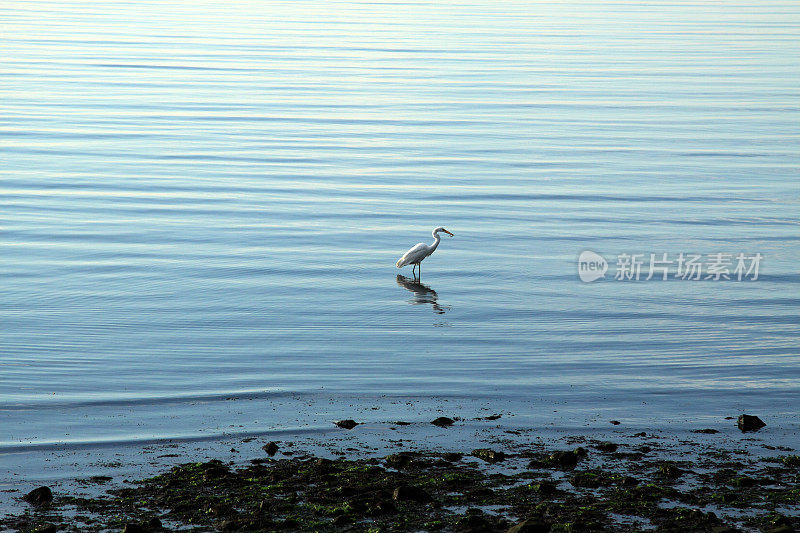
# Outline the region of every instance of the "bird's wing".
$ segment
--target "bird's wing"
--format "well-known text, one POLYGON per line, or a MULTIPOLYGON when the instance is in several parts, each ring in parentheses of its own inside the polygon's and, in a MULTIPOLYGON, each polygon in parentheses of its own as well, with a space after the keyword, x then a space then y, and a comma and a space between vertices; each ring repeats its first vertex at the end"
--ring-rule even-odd
POLYGON ((397 261, 396 266, 399 268, 416 262, 427 256, 428 245, 424 243, 419 243, 410 249, 397 261))

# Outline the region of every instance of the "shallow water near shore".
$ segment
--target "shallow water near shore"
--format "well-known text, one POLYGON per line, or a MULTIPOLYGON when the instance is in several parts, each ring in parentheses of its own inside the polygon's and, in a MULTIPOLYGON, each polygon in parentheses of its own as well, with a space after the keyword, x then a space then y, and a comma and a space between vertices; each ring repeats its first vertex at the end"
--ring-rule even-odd
POLYGON ((658 3, 424 3, 139 2, 4 2, 0 188, 0 477, 14 486, 13 471, 46 478, 32 454, 170 440, 185 442, 286 431, 328 432, 332 420, 359 415, 369 422, 513 412, 518 426, 602 432, 614 418, 629 428, 697 429, 746 411, 761 415, 785 440, 800 430, 800 300, 799 153, 800 127, 800 9, 794 2, 658 3), (764 258, 756 281, 579 281, 576 260, 583 250, 597 251, 613 263, 618 254, 761 253, 764 258), (454 232, 423 265, 422 286, 398 276, 395 260, 439 224, 454 232))

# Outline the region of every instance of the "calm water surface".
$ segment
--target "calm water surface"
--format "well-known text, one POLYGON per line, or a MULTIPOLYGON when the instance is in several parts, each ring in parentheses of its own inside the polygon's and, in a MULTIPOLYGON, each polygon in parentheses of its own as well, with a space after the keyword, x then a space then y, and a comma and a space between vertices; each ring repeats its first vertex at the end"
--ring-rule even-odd
POLYGON ((393 2, 109 2, 24 0, 0 6, 0 143, 0 448, 6 452, 50 445, 206 437, 291 428, 328 428, 331 420, 364 408, 361 418, 429 420, 434 412, 494 410, 516 414, 516 423, 562 427, 606 425, 611 417, 635 425, 692 426, 744 411, 766 414, 774 425, 800 429, 800 5, 793 2, 393 2), (758 281, 579 282, 575 259, 588 248, 612 261, 619 253, 760 253, 764 256, 758 281), (454 233, 424 265, 422 287, 399 277, 394 261, 441 224, 454 233))

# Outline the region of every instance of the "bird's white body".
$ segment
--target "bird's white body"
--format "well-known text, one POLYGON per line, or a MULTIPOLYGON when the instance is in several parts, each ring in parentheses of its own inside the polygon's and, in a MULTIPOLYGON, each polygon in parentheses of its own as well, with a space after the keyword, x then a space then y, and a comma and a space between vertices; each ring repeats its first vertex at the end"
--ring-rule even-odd
POLYGON ((430 245, 423 243, 419 243, 410 249, 400 258, 396 264, 399 269, 410 264, 417 264, 434 252, 440 241, 438 238, 432 245, 430 245))
POLYGON ((439 227, 433 230, 432 234, 434 238, 434 242, 430 245, 423 243, 418 243, 406 252, 396 263, 397 268, 401 268, 410 264, 415 266, 420 265, 421 261, 432 254, 437 248, 441 239, 438 232, 444 232, 453 237, 452 233, 442 227, 439 227))

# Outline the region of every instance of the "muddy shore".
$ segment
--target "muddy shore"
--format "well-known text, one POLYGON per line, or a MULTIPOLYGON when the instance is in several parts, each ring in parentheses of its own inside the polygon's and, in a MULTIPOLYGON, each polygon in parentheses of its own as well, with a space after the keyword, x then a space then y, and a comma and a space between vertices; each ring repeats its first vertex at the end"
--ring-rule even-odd
MULTIPOLYGON (((24 510, 0 518, 0 531, 168 531, 505 531, 526 532, 638 531, 715 532, 751 531, 785 533, 800 529, 800 456, 795 448, 766 444, 753 433, 734 444, 717 439, 718 429, 696 429, 689 438, 667 437, 656 433, 619 431, 613 440, 600 440, 576 433, 551 442, 534 439, 530 433, 507 429, 490 416, 492 438, 484 440, 481 448, 450 447, 424 448, 407 439, 392 453, 343 445, 324 455, 295 442, 248 438, 241 441, 253 451, 234 460, 188 460, 141 479, 116 480, 111 476, 94 476, 80 481, 85 490, 20 488, 16 497, 27 500, 24 510)), ((439 431, 452 431, 449 421, 438 419, 427 425, 439 431)), ((359 427, 346 423, 338 431, 357 433, 359 427)), ((397 420, 390 429, 401 432, 409 426, 397 420)))

